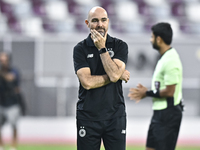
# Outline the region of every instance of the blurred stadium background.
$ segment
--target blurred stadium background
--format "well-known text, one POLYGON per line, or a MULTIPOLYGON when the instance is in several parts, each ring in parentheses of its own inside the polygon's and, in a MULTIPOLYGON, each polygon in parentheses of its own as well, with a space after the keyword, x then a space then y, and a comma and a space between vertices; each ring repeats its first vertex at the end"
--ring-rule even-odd
MULTIPOLYGON (((158 53, 152 49, 149 41, 150 37, 150 27, 154 24, 160 21, 165 21, 171 23, 174 33, 173 45, 179 53, 183 64, 184 70, 183 92, 186 108, 179 138, 179 145, 200 145, 200 71, 199 67, 200 61, 200 0, 0 0, 0 51, 7 51, 12 53, 12 62, 21 72, 22 77, 21 86, 26 102, 27 108, 27 115, 20 120, 19 125, 20 132, 19 139, 20 143, 71 143, 75 144, 76 137, 75 116, 78 88, 78 81, 74 72, 72 55, 74 46, 88 35, 89 32, 84 22, 90 9, 94 6, 98 5, 103 7, 107 10, 110 20, 109 34, 117 37, 127 42, 129 46, 129 60, 126 68, 131 72, 131 78, 128 84, 123 83, 124 89, 124 94, 126 101, 128 119, 127 132, 127 140, 129 144, 144 144, 150 118, 152 114, 150 99, 146 99, 137 104, 129 100, 127 96, 130 87, 136 86, 139 82, 150 87, 152 73, 158 59, 158 53)), ((4 139, 8 141, 10 138, 10 129, 7 124, 3 129, 4 139)))

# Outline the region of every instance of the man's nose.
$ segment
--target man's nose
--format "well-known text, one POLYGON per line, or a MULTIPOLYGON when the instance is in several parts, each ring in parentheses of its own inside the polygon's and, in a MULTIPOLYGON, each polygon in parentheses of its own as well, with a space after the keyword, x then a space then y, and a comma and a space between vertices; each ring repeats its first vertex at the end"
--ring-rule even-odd
POLYGON ((102 21, 99 21, 98 24, 98 26, 102 26, 102 21))

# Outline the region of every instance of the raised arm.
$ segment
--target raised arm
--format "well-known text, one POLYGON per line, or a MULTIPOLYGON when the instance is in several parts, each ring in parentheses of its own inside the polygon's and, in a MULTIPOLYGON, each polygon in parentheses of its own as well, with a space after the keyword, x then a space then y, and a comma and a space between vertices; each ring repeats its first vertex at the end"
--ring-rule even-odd
MULTIPOLYGON (((124 72, 125 70, 125 63, 122 61, 118 59, 114 59, 112 60, 108 52, 107 52, 100 54, 100 58, 101 58, 104 69, 106 73, 110 79, 111 82, 117 82, 120 78, 124 72)), ((91 38, 93 39, 94 43, 98 50, 102 50, 100 49, 105 48, 107 47, 105 46, 107 35, 107 31, 104 37, 99 33, 95 30, 91 30, 91 38)))
POLYGON ((91 75, 91 73, 90 68, 86 67, 84 68, 82 68, 77 71, 77 75, 80 81, 82 86, 86 89, 87 89, 87 90, 101 87, 108 84, 109 82, 110 84, 110 80, 108 76, 106 75, 91 75))

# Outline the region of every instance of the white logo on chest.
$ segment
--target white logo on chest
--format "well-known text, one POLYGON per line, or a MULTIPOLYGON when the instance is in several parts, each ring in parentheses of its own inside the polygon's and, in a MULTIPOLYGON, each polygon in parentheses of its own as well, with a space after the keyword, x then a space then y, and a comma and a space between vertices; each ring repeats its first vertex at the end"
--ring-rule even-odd
POLYGON ((109 48, 107 49, 109 54, 111 58, 114 56, 114 50, 113 52, 112 48, 109 48))
POLYGON ((94 55, 93 54, 89 54, 88 53, 87 58, 93 58, 94 55))

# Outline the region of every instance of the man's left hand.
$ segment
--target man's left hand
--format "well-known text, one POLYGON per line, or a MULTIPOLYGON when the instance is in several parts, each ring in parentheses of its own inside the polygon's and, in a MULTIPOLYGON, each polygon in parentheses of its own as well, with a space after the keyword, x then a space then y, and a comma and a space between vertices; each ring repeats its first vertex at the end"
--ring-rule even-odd
POLYGON ((126 84, 130 78, 130 72, 127 70, 126 69, 120 78, 121 80, 125 81, 126 84))

